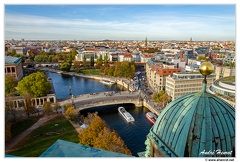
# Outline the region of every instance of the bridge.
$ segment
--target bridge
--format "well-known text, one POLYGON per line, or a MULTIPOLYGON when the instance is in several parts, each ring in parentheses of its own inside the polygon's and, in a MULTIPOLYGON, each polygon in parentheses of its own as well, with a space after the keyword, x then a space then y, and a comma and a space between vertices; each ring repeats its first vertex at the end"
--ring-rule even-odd
POLYGON ((73 96, 70 98, 59 102, 62 107, 62 112, 64 112, 64 105, 66 104, 73 103, 77 111, 78 111, 89 108, 100 106, 112 105, 117 104, 121 104, 132 103, 136 105, 136 107, 146 106, 144 107, 146 107, 151 111, 159 115, 160 111, 160 110, 153 106, 153 104, 146 100, 141 98, 139 92, 120 91, 116 93, 117 92, 109 91, 111 92, 106 92, 96 93, 86 94, 77 96, 73 96))
POLYGON ((66 100, 60 101, 59 102, 61 106, 63 106, 68 103, 74 103, 75 106, 77 110, 80 110, 92 107, 109 105, 116 104, 132 103, 136 105, 137 106, 142 106, 141 102, 139 102, 139 93, 137 92, 119 91, 120 92, 109 91, 111 92, 107 92, 95 93, 87 94, 76 96, 74 96, 66 100))

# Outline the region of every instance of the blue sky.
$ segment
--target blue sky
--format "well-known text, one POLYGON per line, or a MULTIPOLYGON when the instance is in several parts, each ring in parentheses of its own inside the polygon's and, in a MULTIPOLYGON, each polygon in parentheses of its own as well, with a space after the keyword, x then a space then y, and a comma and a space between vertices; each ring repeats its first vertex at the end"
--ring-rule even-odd
POLYGON ((40 40, 44 39, 51 40, 100 40, 104 39, 125 40, 145 40, 146 36, 150 40, 188 40, 192 37, 193 40, 236 40, 236 10, 235 5, 226 4, 214 5, 191 5, 183 4, 175 5, 159 4, 155 5, 147 4, 138 5, 134 4, 132 5, 128 4, 112 5, 103 4, 97 5, 55 5, 25 5, 4 5, 4 31, 5 39, 31 39, 40 40))

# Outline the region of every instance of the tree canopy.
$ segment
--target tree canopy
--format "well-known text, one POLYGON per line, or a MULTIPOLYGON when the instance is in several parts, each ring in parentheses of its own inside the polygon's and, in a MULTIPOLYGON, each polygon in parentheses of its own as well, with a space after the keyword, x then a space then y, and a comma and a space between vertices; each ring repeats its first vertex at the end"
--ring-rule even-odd
POLYGON ((47 76, 42 72, 35 72, 37 73, 33 73, 28 76, 24 77, 19 83, 18 81, 18 91, 20 95, 28 94, 32 94, 35 97, 39 97, 47 95, 47 94, 51 89, 51 82, 50 84, 47 80, 47 76))
POLYGON ((6 75, 5 78, 5 95, 8 95, 15 91, 15 87, 17 87, 18 82, 16 78, 13 76, 6 75))
POLYGON ((70 71, 71 67, 71 63, 67 62, 63 62, 61 65, 60 69, 63 71, 67 71, 66 72, 70 71))
POLYGON ((135 63, 133 62, 124 61, 122 62, 117 62, 112 66, 105 66, 104 70, 104 74, 107 75, 111 76, 120 77, 132 78, 135 74, 136 69, 135 67, 135 63))
POLYGON ((124 143, 124 142, 117 133, 113 130, 111 130, 109 126, 95 113, 96 114, 88 114, 88 117, 86 118, 90 119, 90 125, 79 134, 80 142, 81 144, 86 145, 97 148, 107 150, 121 153, 131 155, 131 152, 124 143))
POLYGON ((170 101, 170 96, 169 98, 168 94, 163 91, 158 92, 160 93, 154 93, 152 97, 153 101, 159 103, 161 103, 165 105, 170 101))

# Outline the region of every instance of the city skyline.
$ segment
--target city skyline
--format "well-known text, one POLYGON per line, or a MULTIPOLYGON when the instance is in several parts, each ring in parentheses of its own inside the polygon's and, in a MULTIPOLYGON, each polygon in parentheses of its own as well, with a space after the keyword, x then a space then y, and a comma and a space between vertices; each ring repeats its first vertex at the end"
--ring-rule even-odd
POLYGON ((148 40, 190 40, 191 37, 195 41, 235 41, 236 37, 236 6, 228 4, 210 5, 186 5, 172 5, 160 4, 154 5, 150 4, 138 5, 135 4, 131 5, 126 4, 116 5, 100 4, 102 5, 57 5, 5 5, 4 18, 4 28, 5 40, 14 39, 39 40, 102 40, 106 39, 113 40, 143 40, 147 37, 148 40))

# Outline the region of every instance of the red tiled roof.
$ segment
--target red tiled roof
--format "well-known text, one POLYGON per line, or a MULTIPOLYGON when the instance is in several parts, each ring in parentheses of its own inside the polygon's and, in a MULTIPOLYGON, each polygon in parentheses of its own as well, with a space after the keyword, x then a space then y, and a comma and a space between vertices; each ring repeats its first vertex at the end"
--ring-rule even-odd
POLYGON ((132 58, 133 57, 131 53, 125 53, 124 57, 128 57, 132 58))

